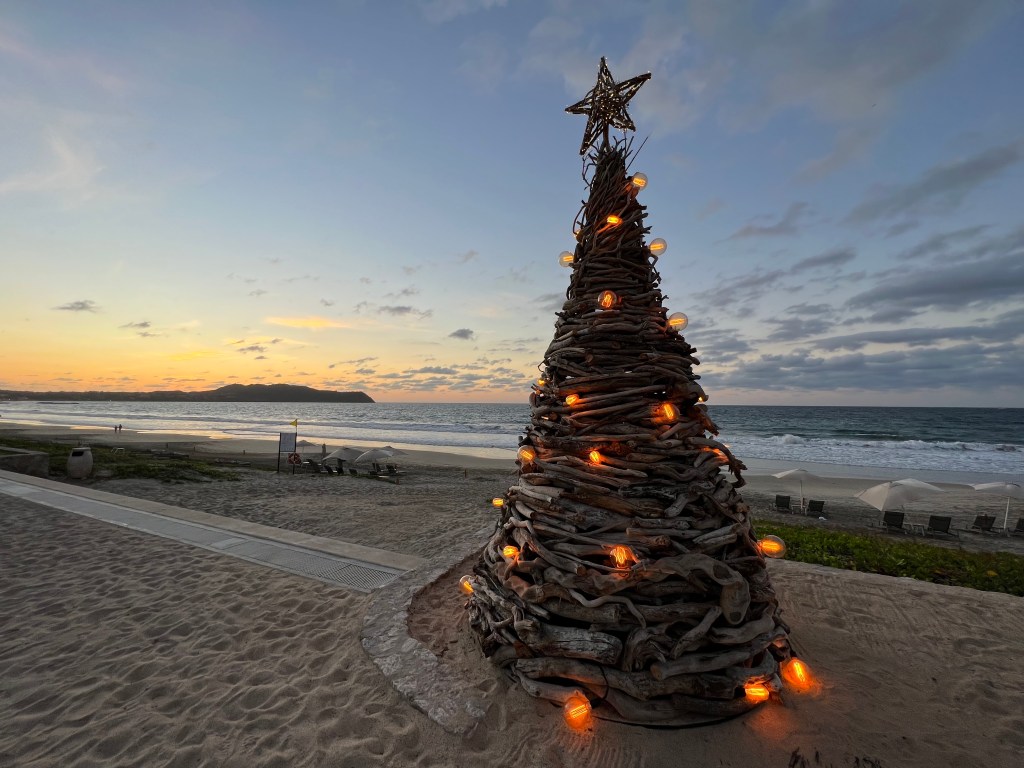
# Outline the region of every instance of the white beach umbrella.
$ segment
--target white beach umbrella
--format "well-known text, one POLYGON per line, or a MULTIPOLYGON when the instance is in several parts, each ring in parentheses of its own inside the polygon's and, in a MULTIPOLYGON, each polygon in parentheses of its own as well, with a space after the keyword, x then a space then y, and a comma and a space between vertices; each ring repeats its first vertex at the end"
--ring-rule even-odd
POLYGON ((330 453, 324 458, 329 459, 337 459, 343 461, 353 462, 366 451, 362 449, 354 448, 342 446, 330 453))
POLYGON ((942 489, 930 484, 911 478, 901 480, 886 482, 867 489, 855 495, 855 497, 883 512, 896 506, 901 506, 905 503, 923 498, 932 493, 942 493, 942 489))
POLYGON ((355 459, 353 463, 357 463, 376 462, 382 459, 391 458, 394 454, 394 450, 387 448, 375 448, 363 453, 355 459))
POLYGON ((975 484, 971 486, 975 490, 994 494, 1005 495, 1007 500, 1006 505, 1006 510, 1004 516, 1004 532, 1008 534, 1008 518, 1010 502, 1010 498, 1015 498, 1020 499, 1024 498, 1024 489, 1019 483, 1003 482, 996 482, 979 484, 975 484))
POLYGON ((801 502, 801 508, 804 504, 803 481, 817 478, 818 476, 802 468, 796 468, 774 474, 773 477, 780 479, 795 479, 799 481, 801 502))

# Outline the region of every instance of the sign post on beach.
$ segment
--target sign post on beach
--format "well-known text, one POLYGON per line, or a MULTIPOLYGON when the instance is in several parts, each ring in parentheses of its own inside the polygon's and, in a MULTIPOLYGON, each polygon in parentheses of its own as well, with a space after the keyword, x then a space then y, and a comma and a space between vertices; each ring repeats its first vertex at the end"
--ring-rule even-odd
POLYGON ((296 452, 297 448, 297 421, 291 423, 296 426, 296 431, 293 433, 279 432, 279 445, 277 467, 277 472, 279 473, 282 453, 292 454, 296 452))

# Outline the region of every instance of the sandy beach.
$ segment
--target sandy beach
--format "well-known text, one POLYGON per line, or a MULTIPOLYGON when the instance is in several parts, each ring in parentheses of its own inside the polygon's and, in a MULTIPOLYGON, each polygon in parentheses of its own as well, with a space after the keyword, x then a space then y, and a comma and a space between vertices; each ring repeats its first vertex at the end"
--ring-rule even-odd
MULTIPOLYGON (((216 765, 345 766, 395 765, 606 766, 720 765, 727 766, 1014 766, 1024 743, 1024 671, 1015 663, 1024 629, 1024 601, 1017 597, 775 561, 771 573, 798 648, 820 677, 820 690, 715 726, 685 730, 652 730, 599 721, 583 735, 567 732, 556 709, 526 696, 493 671, 469 639, 455 583, 457 569, 423 591, 410 609, 409 630, 490 705, 480 724, 465 736, 444 731, 393 688, 359 643, 371 597, 0 495, 0 723, 0 766, 216 765)), ((373 479, 239 469, 240 480, 175 484, 138 480, 92 480, 88 487, 422 557, 435 566, 481 543, 497 517, 489 504, 515 477, 511 460, 411 450, 398 459, 406 473, 398 484, 373 479)), ((845 475, 804 483, 805 496, 825 500, 825 521, 787 515, 777 519, 853 529, 868 527, 880 514, 851 497, 878 477, 860 477, 845 475)), ((115 443, 142 449, 156 446, 264 464, 274 455, 257 441, 216 441, 123 432, 115 443)), ((1001 515, 1006 501, 948 484, 946 493, 908 507, 908 520, 943 512, 962 524, 983 512, 1001 515)), ((799 489, 752 468, 743 495, 765 519, 775 493, 799 494, 799 489)), ((115 441, 114 435, 3 424, 0 434, 28 434, 96 444, 115 441)), ((965 534, 948 546, 1021 552, 1022 539, 965 534)))

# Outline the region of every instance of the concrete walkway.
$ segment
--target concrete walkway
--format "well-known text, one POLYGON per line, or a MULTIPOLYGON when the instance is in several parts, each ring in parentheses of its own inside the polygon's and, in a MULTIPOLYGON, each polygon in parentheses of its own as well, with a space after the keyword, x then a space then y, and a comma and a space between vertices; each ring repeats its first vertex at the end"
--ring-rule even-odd
POLYGON ((0 470, 0 514, 3 514, 5 496, 18 498, 52 508, 89 517, 133 530, 167 538, 261 565, 363 592, 368 592, 391 583, 401 575, 422 565, 424 561, 420 558, 337 540, 282 529, 145 500, 126 497, 72 484, 8 472, 0 470))

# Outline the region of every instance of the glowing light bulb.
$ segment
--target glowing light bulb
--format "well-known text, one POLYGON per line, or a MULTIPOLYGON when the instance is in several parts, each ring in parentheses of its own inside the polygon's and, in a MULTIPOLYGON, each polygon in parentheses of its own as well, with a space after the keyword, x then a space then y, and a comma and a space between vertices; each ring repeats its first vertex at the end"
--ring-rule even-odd
POLYGON ((786 551, 786 545, 782 539, 773 535, 768 535, 758 541, 757 544, 759 551, 766 557, 776 559, 785 557, 786 551))
POLYGON ((601 464, 603 459, 603 458, 600 452, 596 450, 591 450, 588 455, 591 462, 595 464, 601 464))
POLYGON ((771 692, 764 684, 751 684, 749 683, 744 686, 745 696, 751 701, 759 703, 769 699, 771 692))
POLYGON ((644 189, 648 183, 648 177, 643 173, 635 173, 630 180, 630 184, 638 191, 644 189))
POLYGON ((546 385, 546 380, 542 378, 538 378, 536 382, 538 387, 542 387, 546 385))
POLYGON ((565 405, 572 406, 579 402, 580 396, 576 394, 569 394, 565 399, 565 405))
POLYGON ((568 251, 562 251, 559 255, 558 260, 559 264, 564 267, 568 267, 572 266, 575 260, 574 254, 568 251))
POLYGON ((471 576, 465 575, 460 579, 459 583, 461 588, 464 593, 468 594, 472 594, 474 590, 471 580, 471 576))
POLYGON ((491 500, 492 506, 499 508, 503 507, 505 503, 504 499, 500 497, 496 497, 491 500))
POLYGON ((587 727, 590 723, 591 707, 589 700, 583 695, 576 693, 571 696, 565 703, 563 707, 563 712, 565 720, 569 727, 575 730, 581 730, 587 727))
POLYGON ((606 221, 608 225, 615 226, 621 224, 622 219, 617 215, 612 214, 606 217, 606 221))
POLYGON ((622 545, 617 545, 611 548, 609 553, 617 568, 627 568, 631 562, 636 562, 636 557, 629 547, 622 545))
POLYGON ((657 238, 649 244, 648 248, 651 253, 655 255, 660 255, 666 251, 667 247, 667 242, 661 238, 657 238))
POLYGON ((656 416, 661 419, 667 421, 673 421, 678 418, 679 413, 677 408, 672 403, 664 403, 656 408, 656 416))
POLYGON ((805 663, 797 658, 792 658, 782 667, 782 676, 788 683, 798 689, 805 689, 810 687, 814 682, 809 669, 805 663))
POLYGON ((598 298, 598 303, 601 308, 605 309, 609 309, 615 306, 618 302, 618 296, 613 291, 607 290, 601 293, 598 298))
POLYGON ((514 559, 518 558, 520 551, 518 548, 512 545, 507 545, 502 549, 502 553, 503 557, 510 559, 514 559))
POLYGON ((668 327, 672 330, 677 331, 681 331, 687 327, 688 323, 688 318, 683 312, 677 312, 670 315, 667 320, 668 327))
POLYGON ((703 394, 697 398, 697 402, 700 403, 706 403, 708 399, 707 395, 703 394))
POLYGON ((518 459, 524 464, 528 464, 534 461, 536 457, 536 452, 528 446, 523 446, 518 449, 517 455, 518 459))

